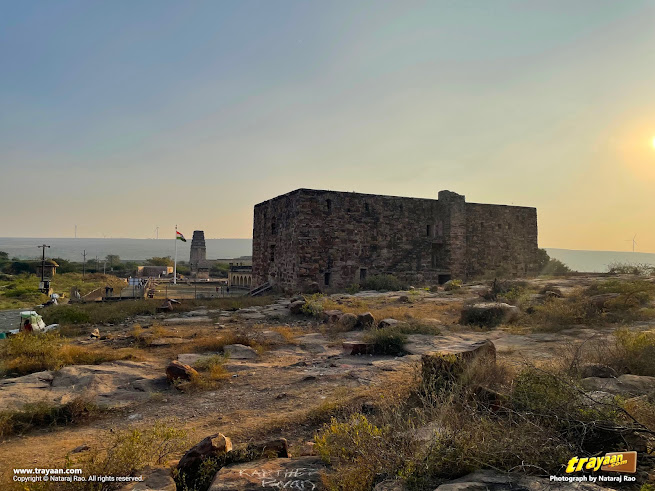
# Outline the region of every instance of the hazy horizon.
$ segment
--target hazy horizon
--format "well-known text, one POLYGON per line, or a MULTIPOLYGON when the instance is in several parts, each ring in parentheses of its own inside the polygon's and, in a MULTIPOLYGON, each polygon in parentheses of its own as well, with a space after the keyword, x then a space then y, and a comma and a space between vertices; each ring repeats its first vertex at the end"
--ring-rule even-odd
POLYGON ((655 251, 655 201, 651 199, 655 178, 655 1, 581 0, 409 1, 373 0, 321 2, 244 0, 239 2, 157 0, 101 2, 35 0, 5 3, 0 21, 0 201, 3 233, 12 236, 73 237, 76 224, 78 237, 147 237, 171 235, 176 223, 186 235, 199 228, 209 237, 250 237, 254 204, 301 187, 432 198, 443 188, 464 194, 470 202, 524 205, 538 208, 539 244, 578 250, 627 250, 635 233, 638 249, 655 251))

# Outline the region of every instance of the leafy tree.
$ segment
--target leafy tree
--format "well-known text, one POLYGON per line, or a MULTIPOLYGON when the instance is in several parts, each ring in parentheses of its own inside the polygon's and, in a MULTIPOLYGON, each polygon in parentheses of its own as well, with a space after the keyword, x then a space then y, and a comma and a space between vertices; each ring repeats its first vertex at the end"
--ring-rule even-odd
POLYGON ((165 256, 167 257, 153 257, 147 260, 148 265, 159 266, 171 266, 175 265, 173 259, 169 256, 165 256))
POLYGON ((105 257, 106 262, 109 263, 110 269, 113 269, 114 265, 120 263, 120 257, 117 255, 110 254, 105 257))
POLYGON ((0 252, 0 262, 4 262, 9 260, 9 255, 7 252, 1 251, 0 252))

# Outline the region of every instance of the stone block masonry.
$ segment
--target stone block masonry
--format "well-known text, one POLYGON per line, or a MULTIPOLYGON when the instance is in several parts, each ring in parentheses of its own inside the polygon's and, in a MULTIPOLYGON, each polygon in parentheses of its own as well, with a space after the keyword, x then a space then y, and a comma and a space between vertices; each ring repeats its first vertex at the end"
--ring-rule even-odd
POLYGON ((439 191, 437 200, 305 189, 299 189, 256 205, 254 209, 253 240, 253 286, 269 282, 286 291, 305 291, 317 285, 324 291, 342 290, 373 275, 392 274, 415 285, 442 283, 452 278, 468 279, 498 272, 512 276, 522 276, 535 272, 537 257, 537 214, 535 208, 513 206, 467 203, 464 196, 448 191, 439 191))

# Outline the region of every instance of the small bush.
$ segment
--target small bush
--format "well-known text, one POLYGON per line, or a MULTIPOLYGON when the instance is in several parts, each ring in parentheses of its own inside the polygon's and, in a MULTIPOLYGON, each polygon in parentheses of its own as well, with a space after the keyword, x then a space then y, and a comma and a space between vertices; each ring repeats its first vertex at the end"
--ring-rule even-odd
POLYGON ((457 279, 453 279, 445 283, 444 287, 444 291, 453 291, 461 289, 461 288, 463 284, 461 280, 457 279))
POLYGON ((647 276, 652 275, 655 271, 655 266, 650 264, 642 263, 633 263, 613 262, 608 265, 608 273, 613 274, 630 274, 634 275, 647 276))
POLYGON ((395 276, 388 274, 383 274, 381 275, 374 275, 369 277, 362 283, 361 288, 363 290, 392 291, 405 290, 408 286, 395 276))
POLYGON ((6 410, 0 412, 0 437, 22 434, 34 428, 75 424, 88 420, 101 412, 97 405, 87 398, 80 396, 63 405, 57 405, 47 402, 42 402, 25 404, 20 410, 6 410))
POLYGON ((324 295, 320 294, 314 294, 310 295, 304 295, 305 303, 301 309, 304 314, 310 316, 316 317, 320 317, 324 309, 323 301, 325 300, 324 295))
POLYGON ((636 332, 624 327, 616 330, 613 334, 616 341, 616 348, 614 352, 614 357, 611 361, 614 366, 623 368, 633 374, 651 376, 655 376, 655 331, 650 331, 636 332))
POLYGON ((364 342, 369 342, 374 344, 374 351, 376 354, 387 355, 401 355, 405 353, 404 349, 404 345, 407 341, 407 336, 398 328, 394 326, 391 326, 367 332, 364 338, 364 342))

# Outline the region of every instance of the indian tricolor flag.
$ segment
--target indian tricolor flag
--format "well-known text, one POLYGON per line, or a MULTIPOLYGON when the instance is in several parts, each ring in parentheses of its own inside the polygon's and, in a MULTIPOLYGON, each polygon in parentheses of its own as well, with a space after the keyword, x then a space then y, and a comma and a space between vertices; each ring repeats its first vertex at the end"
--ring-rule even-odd
POLYGON ((183 234, 178 231, 176 231, 176 239, 181 241, 186 242, 186 240, 183 235, 183 234))

